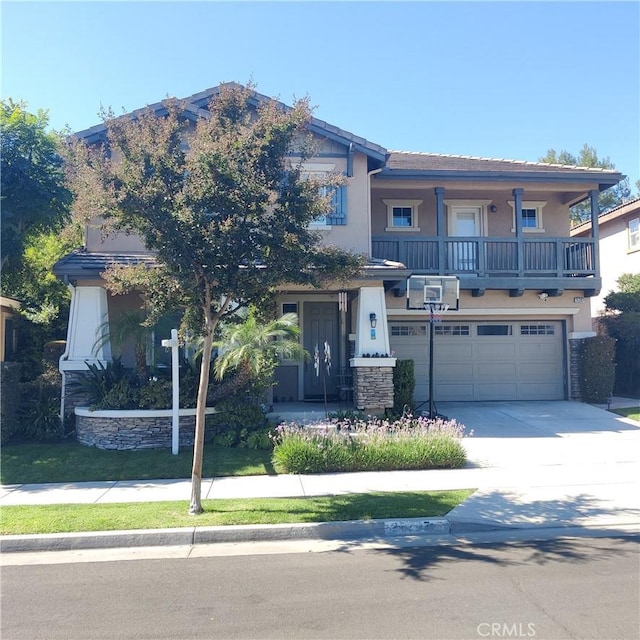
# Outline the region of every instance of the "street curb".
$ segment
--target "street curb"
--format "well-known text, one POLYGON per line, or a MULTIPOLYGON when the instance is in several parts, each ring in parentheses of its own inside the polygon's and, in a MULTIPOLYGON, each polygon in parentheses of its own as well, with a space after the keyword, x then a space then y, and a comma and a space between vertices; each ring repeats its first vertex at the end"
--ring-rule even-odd
POLYGON ((239 542, 297 540, 303 539, 316 540, 369 540, 402 535, 431 534, 450 534, 450 522, 445 518, 410 518, 358 521, 340 521, 313 523, 296 523, 272 525, 248 525, 139 530, 0 536, 0 549, 1 553, 94 549, 151 546, 186 545, 239 542))

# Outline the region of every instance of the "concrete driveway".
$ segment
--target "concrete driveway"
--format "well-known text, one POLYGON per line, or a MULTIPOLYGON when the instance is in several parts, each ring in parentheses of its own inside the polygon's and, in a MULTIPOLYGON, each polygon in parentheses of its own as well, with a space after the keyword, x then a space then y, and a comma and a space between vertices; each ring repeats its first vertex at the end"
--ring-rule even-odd
POLYGON ((465 425, 474 434, 465 440, 470 468, 480 471, 474 475, 479 491, 449 514, 450 521, 488 523, 505 526, 595 526, 612 527, 640 524, 640 424, 591 405, 567 401, 539 402, 442 403, 437 406, 441 413, 465 425))

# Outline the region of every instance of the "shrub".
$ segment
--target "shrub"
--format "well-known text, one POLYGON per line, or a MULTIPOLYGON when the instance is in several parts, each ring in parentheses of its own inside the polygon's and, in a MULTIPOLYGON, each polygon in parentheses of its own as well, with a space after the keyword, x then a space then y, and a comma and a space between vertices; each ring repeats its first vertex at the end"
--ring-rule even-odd
POLYGON ((307 473, 455 468, 463 467, 467 457, 460 441, 465 428, 454 421, 432 420, 407 415, 393 422, 374 418, 363 421, 337 421, 315 427, 281 424, 272 435, 274 442, 274 452, 273 459, 276 470, 288 473, 307 473))
POLYGON ((88 371, 75 382, 69 385, 69 394, 82 394, 86 399, 91 409, 111 409, 115 408, 122 409, 133 408, 129 406, 117 406, 121 398, 124 403, 128 405, 127 390, 131 387, 133 380, 133 373, 123 366, 120 359, 116 358, 111 362, 94 364, 86 362, 88 371))
POLYGON ((48 382, 41 375, 38 380, 22 383, 22 399, 19 411, 21 426, 20 434, 24 439, 45 442, 50 442, 62 439, 65 435, 65 425, 60 421, 61 398, 61 385, 48 382))
POLYGON ((594 403, 604 403, 612 393, 615 379, 615 340, 606 336, 596 336, 583 340, 578 353, 578 366, 579 384, 581 396, 584 401, 594 403))
MULTIPOLYGON (((91 410, 130 409, 170 409, 172 405, 172 385, 171 380, 159 374, 142 381, 136 377, 133 371, 124 367, 120 359, 116 358, 111 362, 94 364, 87 363, 88 371, 74 383, 70 387, 70 393, 83 395, 91 410)), ((182 387, 180 407, 195 406, 194 402, 186 403, 182 387)), ((191 392, 193 387, 187 384, 187 392, 191 392)))
POLYGON ((415 407, 414 402, 415 379, 414 368, 414 361, 410 359, 405 360, 397 360, 396 365, 393 371, 393 378, 394 398, 393 411, 395 415, 402 415, 405 413, 412 413, 415 407))
POLYGON ((17 410, 20 404, 20 389, 21 367, 21 363, 3 362, 0 365, 0 441, 1 445, 12 440, 18 435, 20 428, 20 424, 17 410))
MULTIPOLYGON (((151 377, 146 383, 138 387, 135 391, 137 395, 137 404, 140 409, 168 409, 172 407, 172 384, 171 380, 155 377, 151 377)), ((184 405, 180 404, 181 408, 184 405)))
POLYGON ((268 436, 269 431, 264 407, 252 402, 247 402, 243 394, 238 394, 216 404, 217 413, 208 417, 207 427, 214 444, 229 447, 233 446, 255 448, 266 448, 272 446, 268 436))

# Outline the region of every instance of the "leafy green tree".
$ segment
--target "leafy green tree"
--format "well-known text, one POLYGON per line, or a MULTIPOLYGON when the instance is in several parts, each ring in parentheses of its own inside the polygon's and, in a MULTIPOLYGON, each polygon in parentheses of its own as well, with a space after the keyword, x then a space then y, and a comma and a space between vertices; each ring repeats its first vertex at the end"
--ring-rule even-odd
POLYGON ((605 313, 599 320, 609 336, 616 339, 616 389, 618 393, 632 395, 640 392, 640 274, 623 274, 617 281, 620 291, 612 292, 605 297, 605 313))
POLYGON ((1 163, 0 175, 2 212, 1 233, 2 270, 18 269, 25 245, 29 237, 39 231, 55 230, 59 231, 67 217, 71 196, 64 184, 63 162, 58 152, 60 138, 56 133, 48 131, 48 114, 40 109, 35 115, 26 111, 26 104, 8 99, 0 103, 1 163))
POLYGON ((107 284, 115 294, 141 287, 153 312, 159 316, 177 305, 184 307, 183 326, 204 339, 197 402, 190 513, 201 513, 201 481, 205 410, 214 335, 219 323, 250 303, 259 304, 283 283, 320 286, 323 281, 349 278, 360 270, 361 258, 321 244, 321 237, 308 226, 316 218, 329 212, 330 197, 321 195, 321 181, 303 178, 300 164, 291 167, 286 160, 294 150, 302 162, 313 154, 306 128, 312 115, 307 100, 297 101, 290 110, 269 99, 254 107, 252 87, 225 85, 209 105, 209 112, 191 125, 182 115, 185 111, 177 101, 166 101, 166 115, 157 116, 149 110, 133 117, 114 118, 105 114, 109 152, 99 146, 90 148, 78 142, 69 151, 70 180, 76 214, 89 217, 103 216, 108 227, 140 236, 157 258, 158 269, 118 268, 107 274, 107 284))
MULTIPOLYGON (((539 158, 539 162, 570 165, 593 168, 615 169, 615 165, 611 161, 609 157, 598 158, 596 149, 585 143, 577 156, 565 150, 558 152, 554 149, 549 149, 544 157, 539 158)), ((631 196, 631 191, 627 177, 618 184, 599 194, 599 206, 601 213, 625 202, 631 196)), ((570 212, 572 223, 577 224, 590 219, 590 202, 584 201, 571 208, 570 212)))
POLYGON ((3 295, 19 299, 22 304, 20 313, 36 327, 23 322, 19 334, 21 343, 18 356, 22 360, 41 358, 41 345, 48 340, 65 337, 67 324, 69 293, 63 283, 56 279, 51 270, 54 263, 79 243, 78 230, 67 226, 71 194, 65 186, 62 159, 58 152, 60 136, 48 130, 48 117, 46 112, 28 113, 25 104, 8 99, 1 102, 0 113, 1 154, 0 158, 1 202, 1 284, 3 295))
POLYGON ((30 321, 38 325, 51 334, 51 339, 65 337, 68 315, 68 307, 70 296, 68 289, 52 272, 53 265, 63 256, 75 247, 78 242, 77 236, 51 231, 39 231, 31 234, 26 238, 19 266, 15 269, 9 269, 3 275, 3 291, 22 302, 21 312, 30 321))

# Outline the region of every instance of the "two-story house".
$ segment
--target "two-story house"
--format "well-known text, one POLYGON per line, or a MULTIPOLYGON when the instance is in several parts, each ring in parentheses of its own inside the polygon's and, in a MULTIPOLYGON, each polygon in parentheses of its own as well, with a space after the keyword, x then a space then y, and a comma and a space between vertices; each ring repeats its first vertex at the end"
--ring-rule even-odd
MULTIPOLYGON (((545 400, 573 398, 571 355, 574 340, 592 335, 589 299, 600 292, 597 227, 586 237, 570 237, 569 206, 590 198, 593 221, 598 217, 597 194, 623 179, 617 171, 530 162, 391 151, 315 118, 309 128, 318 143, 318 153, 303 169, 309 173, 342 172, 348 183, 339 193, 333 214, 313 223, 326 241, 368 257, 361 279, 347 285, 318 291, 284 286, 279 294, 280 311, 298 313, 304 347, 314 356, 309 362, 284 362, 277 371, 274 401, 283 402, 320 399, 324 395, 352 398, 358 408, 373 410, 390 406, 391 377, 396 358, 415 360, 417 402, 428 399, 430 313, 423 302, 444 300, 450 307, 434 318, 433 388, 436 400, 545 400), (331 368, 327 371, 318 366, 327 344, 331 351, 331 368)), ((102 240, 98 221, 87 228, 84 247, 60 260, 54 271, 73 288, 67 348, 59 367, 66 376, 83 371, 87 362, 110 359, 108 343, 95 353, 96 332, 136 300, 129 296, 112 296, 104 289, 100 275, 110 262, 128 263, 154 260, 137 238, 118 235, 102 240)), ((202 117, 217 87, 184 99, 195 117, 202 117)), ((76 134, 90 143, 104 136, 103 125, 76 134)), ((269 99, 256 93, 256 101, 269 99)), ((162 104, 150 107, 160 112, 162 104)))
MULTIPOLYGON (((591 307, 591 314, 594 321, 602 314, 605 308, 604 299, 610 292, 618 290, 617 279, 625 273, 640 273, 640 197, 607 211, 598 217, 599 255, 600 274, 602 281, 601 292, 590 299, 591 307)), ((592 236, 592 221, 586 221, 571 229, 571 238, 588 238, 592 236)))

